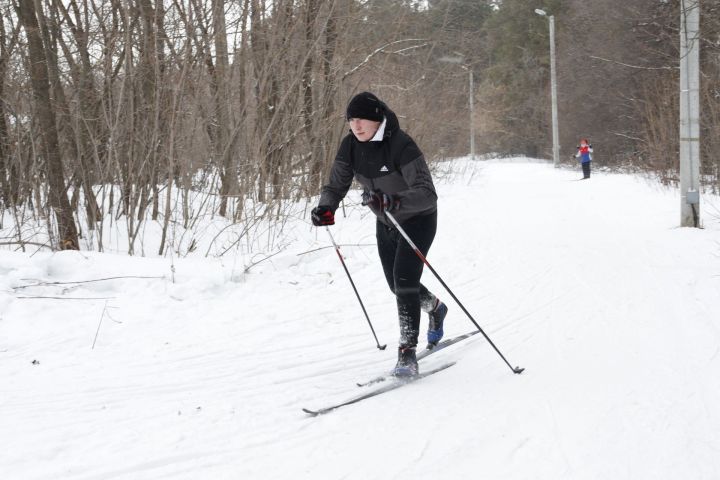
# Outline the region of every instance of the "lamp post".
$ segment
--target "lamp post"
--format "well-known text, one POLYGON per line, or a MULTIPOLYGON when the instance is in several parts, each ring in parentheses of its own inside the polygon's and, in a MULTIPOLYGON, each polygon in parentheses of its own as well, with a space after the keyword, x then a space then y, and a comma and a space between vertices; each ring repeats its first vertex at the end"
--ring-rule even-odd
POLYGON ((555 34, 554 15, 548 15, 543 9, 535 9, 535 13, 541 16, 548 18, 549 24, 551 72, 551 88, 552 110, 552 126, 553 148, 553 166, 559 167, 559 153, 560 147, 559 143, 558 122, 557 95, 556 59, 555 50, 555 34))
POLYGON ((470 156, 473 161, 475 157, 474 110, 474 82, 473 69, 463 64, 464 60, 463 56, 452 57, 444 56, 438 59, 440 62, 451 63, 459 65, 464 70, 468 71, 469 77, 469 97, 470 133, 470 156))
POLYGON ((473 72, 472 68, 467 67, 463 66, 469 73, 469 103, 470 125, 470 150, 471 160, 475 161, 475 145, 474 122, 474 81, 473 72))

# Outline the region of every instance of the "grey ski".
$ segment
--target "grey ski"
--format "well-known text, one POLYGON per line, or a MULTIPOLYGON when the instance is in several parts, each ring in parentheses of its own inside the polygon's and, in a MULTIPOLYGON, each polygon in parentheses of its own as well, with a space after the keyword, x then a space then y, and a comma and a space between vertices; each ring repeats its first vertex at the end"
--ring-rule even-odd
POLYGON ((314 410, 305 408, 302 409, 304 412, 312 416, 316 416, 324 414, 345 406, 359 402, 399 388, 436 373, 453 366, 456 362, 452 362, 433 369, 423 372, 413 377, 403 378, 393 377, 394 381, 369 392, 340 403, 323 408, 314 410))
MULTIPOLYGON (((418 361, 431 355, 449 346, 459 342, 479 333, 478 330, 471 332, 447 339, 442 341, 437 345, 432 348, 427 348, 417 354, 417 359, 418 361)), ((386 374, 374 378, 368 381, 357 383, 357 386, 362 387, 382 382, 388 379, 395 378, 392 374, 386 374)))

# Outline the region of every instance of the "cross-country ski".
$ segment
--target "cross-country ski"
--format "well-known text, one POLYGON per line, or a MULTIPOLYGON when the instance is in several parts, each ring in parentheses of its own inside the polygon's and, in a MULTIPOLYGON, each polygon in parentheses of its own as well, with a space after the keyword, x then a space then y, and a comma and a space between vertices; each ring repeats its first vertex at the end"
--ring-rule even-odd
POLYGON ((363 400, 369 399, 412 383, 453 366, 456 362, 452 362, 423 372, 411 377, 392 377, 391 383, 382 386, 374 390, 354 397, 349 400, 318 409, 314 409, 302 408, 304 412, 312 416, 324 414, 337 409, 341 407, 357 403, 363 400))
MULTIPOLYGON (((440 351, 441 350, 470 337, 478 333, 478 331, 475 331, 456 336, 452 338, 443 340, 439 343, 431 348, 429 346, 417 354, 418 361, 440 351)), ((385 381, 386 380, 395 378, 391 373, 379 376, 367 381, 356 383, 360 387, 366 386, 385 381)))

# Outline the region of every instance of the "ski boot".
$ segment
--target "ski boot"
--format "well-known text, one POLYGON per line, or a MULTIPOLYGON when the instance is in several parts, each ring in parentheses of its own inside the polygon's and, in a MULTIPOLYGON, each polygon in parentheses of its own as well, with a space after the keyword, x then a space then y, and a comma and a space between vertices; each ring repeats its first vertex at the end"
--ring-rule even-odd
POLYGON ((398 360, 392 374, 393 376, 403 378, 409 378, 418 375, 419 370, 418 367, 418 363, 416 357, 416 351, 415 347, 401 347, 398 348, 398 360))
POLYGON ((442 302, 438 300, 438 304, 434 310, 429 313, 429 324, 427 334, 428 349, 432 349, 439 343, 442 338, 444 333, 443 328, 443 323, 448 311, 447 306, 442 302))

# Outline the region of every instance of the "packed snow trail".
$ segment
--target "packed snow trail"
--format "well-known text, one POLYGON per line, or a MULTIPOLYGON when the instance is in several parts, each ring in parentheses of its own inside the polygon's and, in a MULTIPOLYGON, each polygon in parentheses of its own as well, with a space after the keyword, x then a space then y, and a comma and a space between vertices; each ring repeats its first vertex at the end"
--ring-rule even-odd
MULTIPOLYGON (((439 198, 439 229, 428 259, 511 363, 527 368, 523 375, 514 375, 479 334, 422 361, 425 370, 453 361, 456 366, 397 390, 313 419, 299 411, 304 406, 337 402, 358 394, 356 383, 388 371, 395 364, 397 329, 394 300, 387 290, 373 244, 374 219, 359 205, 359 192, 351 192, 345 219, 339 211, 333 232, 385 350, 379 351, 333 249, 324 231, 310 227, 301 207, 282 232, 293 241, 285 251, 243 273, 243 261, 231 258, 146 258, 88 252, 0 253, 0 472, 7 479, 376 479, 411 478, 568 479, 720 479, 720 338, 720 245, 719 198, 706 195, 702 198, 704 229, 679 229, 679 193, 634 176, 595 172, 589 181, 577 181, 581 172, 525 160, 477 162, 463 160, 436 165, 435 176, 439 198), (158 277, 46 285, 119 276, 158 277)), ((422 281, 451 307, 445 327, 447 337, 472 331, 472 325, 427 271, 422 281)), ((158 232, 149 224, 146 241, 158 232)))

